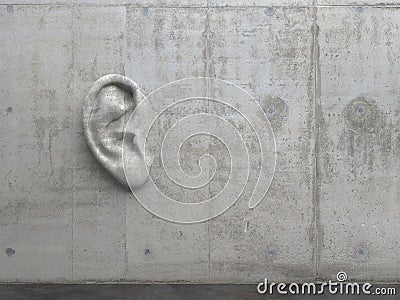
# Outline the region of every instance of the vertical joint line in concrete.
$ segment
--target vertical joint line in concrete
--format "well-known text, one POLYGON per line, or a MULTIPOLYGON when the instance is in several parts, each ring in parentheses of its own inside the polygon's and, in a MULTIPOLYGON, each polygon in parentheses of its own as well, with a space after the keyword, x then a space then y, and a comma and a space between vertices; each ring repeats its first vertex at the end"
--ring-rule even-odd
MULTIPOLYGON (((204 56, 205 64, 204 69, 206 80, 206 97, 210 97, 209 85, 207 77, 209 76, 209 59, 210 55, 209 46, 209 17, 208 0, 207 1, 207 6, 205 9, 206 14, 205 25, 204 35, 205 43, 204 48, 205 46, 204 56)), ((206 224, 207 228, 208 246, 208 280, 210 284, 211 278, 211 246, 210 225, 210 221, 207 221, 206 224)), ((210 194, 210 184, 208 187, 208 191, 210 194)))
POLYGON ((319 199, 318 176, 318 159, 319 135, 318 124, 317 120, 318 116, 318 98, 319 80, 318 76, 320 75, 318 71, 319 65, 318 31, 318 7, 313 7, 312 22, 312 50, 313 78, 313 89, 314 121, 313 127, 314 141, 314 163, 313 186, 313 199, 314 213, 313 217, 314 221, 313 227, 314 251, 314 273, 316 277, 318 277, 319 265, 319 246, 319 217, 320 219, 319 210, 319 199))
MULTIPOLYGON (((209 75, 209 62, 210 58, 209 39, 210 32, 209 15, 209 9, 207 8, 205 9, 206 13, 205 28, 204 32, 205 46, 204 56, 205 62, 205 67, 204 65, 205 71, 205 76, 208 77, 209 75)), ((207 91, 207 97, 208 95, 208 89, 207 91)))
MULTIPOLYGON (((127 251, 128 235, 127 230, 128 226, 127 221, 127 201, 125 197, 124 220, 124 252, 124 276, 127 277, 128 275, 128 255, 127 251)), ((128 40, 127 36, 128 18, 127 6, 124 6, 125 17, 124 28, 124 40, 123 44, 124 48, 123 53, 123 65, 122 63, 123 71, 123 75, 126 76, 126 66, 128 62, 128 40)), ((126 124, 124 124, 124 127, 126 127, 126 124)))
MULTIPOLYGON (((72 173, 72 198, 71 221, 71 280, 74 281, 74 220, 75 200, 76 194, 74 178, 75 178, 75 170, 76 156, 74 156, 74 161, 72 173)), ((72 4, 71 21, 72 41, 71 50, 72 76, 72 80, 73 90, 72 90, 74 102, 75 102, 75 85, 76 87, 75 80, 75 40, 76 36, 75 29, 75 14, 76 16, 75 3, 72 4)), ((77 132, 75 127, 74 132, 77 132)), ((74 141, 75 144, 75 138, 74 141)), ((76 149, 76 147, 73 148, 76 149)))

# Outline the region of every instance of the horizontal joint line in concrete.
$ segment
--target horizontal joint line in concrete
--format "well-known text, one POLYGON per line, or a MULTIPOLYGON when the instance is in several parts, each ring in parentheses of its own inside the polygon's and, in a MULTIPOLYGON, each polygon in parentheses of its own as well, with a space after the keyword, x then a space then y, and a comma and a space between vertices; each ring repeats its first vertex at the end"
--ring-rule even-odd
POLYGON ((280 8, 306 9, 315 8, 350 8, 355 7, 384 8, 400 8, 400 4, 349 4, 311 5, 313 4, 307 5, 207 5, 203 6, 199 5, 157 5, 142 5, 125 3, 119 4, 103 4, 87 3, 79 4, 69 3, 65 3, 59 2, 61 3, 6 3, 0 4, 0 8, 2 6, 45 6, 58 7, 56 6, 65 7, 118 7, 141 8, 168 9, 221 9, 228 8, 232 9, 261 8, 271 8, 269 7, 280 8))

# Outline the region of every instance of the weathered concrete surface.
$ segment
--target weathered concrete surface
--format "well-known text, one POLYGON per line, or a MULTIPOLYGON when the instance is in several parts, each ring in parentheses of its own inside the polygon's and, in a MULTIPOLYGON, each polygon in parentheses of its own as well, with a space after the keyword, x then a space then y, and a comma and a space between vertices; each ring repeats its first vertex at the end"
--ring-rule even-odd
POLYGON ((350 8, 323 8, 318 11, 319 36, 319 51, 320 93, 318 98, 317 115, 319 137, 318 150, 318 180, 317 185, 320 211, 319 222, 319 273, 326 276, 340 270, 347 272, 351 278, 382 280, 397 280, 400 274, 399 266, 398 233, 400 228, 399 207, 399 150, 400 74, 398 68, 400 53, 400 41, 398 37, 400 10, 396 8, 375 9, 371 8, 360 11, 350 8))
MULTIPOLYGON (((275 175, 267 196, 255 210, 249 210, 246 206, 252 192, 250 184, 234 207, 221 216, 209 222, 210 242, 210 277, 212 282, 254 282, 268 272, 269 277, 289 280, 311 277, 314 269, 313 254, 313 208, 312 185, 314 166, 313 151, 312 122, 314 118, 313 97, 313 76, 309 75, 312 68, 312 10, 291 8, 275 9, 272 15, 269 10, 255 8, 227 9, 217 8, 209 11, 208 44, 207 55, 209 59, 207 65, 207 75, 211 77, 223 78, 240 86, 254 95, 269 118, 274 131, 277 153, 277 163, 275 175)), ((214 97, 218 97, 218 91, 213 91, 214 97)), ((257 179, 250 178, 249 184, 257 179)))
POLYGON ((398 0, 388 0, 384 1, 378 0, 360 0, 362 1, 352 0, 345 1, 341 0, 316 0, 315 3, 316 5, 325 6, 325 5, 330 6, 339 6, 353 8, 357 11, 359 12, 368 7, 368 6, 379 7, 398 6, 400 3, 398 0))
POLYGON ((97 78, 110 73, 123 73, 126 54, 125 22, 126 12, 125 7, 82 7, 73 9, 73 23, 71 29, 74 35, 74 65, 73 69, 74 79, 74 130, 76 138, 75 145, 74 167, 73 228, 73 280, 88 280, 95 279, 106 280, 124 277, 126 257, 125 246, 126 242, 125 225, 125 201, 130 198, 125 191, 121 189, 96 161, 87 146, 83 133, 81 113, 82 113, 83 101, 90 87, 97 78))
POLYGON ((74 109, 73 92, 73 55, 72 51, 73 35, 71 28, 72 12, 71 8, 59 7, 45 8, 36 6, 7 8, 1 5, 1 80, 0 91, 2 96, 1 129, 1 161, 2 165, 1 188, 1 213, 0 242, 2 250, 0 266, 0 280, 51 280, 60 281, 72 279, 72 230, 73 168, 72 161, 76 155, 74 144, 78 140, 73 131, 73 113, 74 109), (15 249, 15 254, 11 256, 6 255, 6 248, 15 249))
POLYGON ((0 6, 1 76, 1 162, 3 167, 0 172, 0 281, 97 281, 124 280, 142 282, 217 282, 254 283, 265 277, 273 280, 292 281, 334 276, 339 270, 348 271, 349 277, 373 280, 396 280, 399 276, 398 266, 399 172, 399 79, 396 68, 399 58, 398 24, 400 17, 398 8, 372 7, 317 7, 325 4, 342 5, 338 2, 285 1, 280 8, 278 1, 230 2, 228 9, 222 1, 170 1, 127 4, 120 0, 96 2, 87 0, 75 6, 69 2, 19 1, 0 6), (255 97, 266 112, 275 133, 278 153, 276 174, 266 198, 254 211, 245 208, 248 193, 223 215, 209 222, 193 225, 178 225, 154 217, 101 168, 89 151, 82 133, 81 112, 84 97, 95 80, 108 73, 122 73, 138 83, 146 94, 169 82, 187 77, 208 76, 225 79, 236 83, 255 97))
MULTIPOLYGON (((159 9, 155 8, 128 8, 126 25, 127 39, 127 60, 126 75, 134 79, 146 94, 163 85, 176 80, 191 77, 206 76, 205 69, 204 56, 205 42, 203 34, 206 26, 206 13, 204 9, 182 8, 159 9)), ((208 274, 209 248, 207 227, 206 223, 190 225, 175 224, 158 218, 145 211, 138 201, 131 199, 127 204, 127 278, 138 280, 143 282, 172 280, 178 282, 208 282, 208 274)), ((178 191, 172 186, 172 193, 178 191)))
POLYGON ((237 7, 250 6, 248 7, 255 6, 275 7, 288 6, 292 7, 301 6, 309 6, 313 4, 313 0, 252 0, 248 1, 242 0, 234 0, 230 1, 226 0, 208 0, 208 6, 224 7, 229 6, 237 7))

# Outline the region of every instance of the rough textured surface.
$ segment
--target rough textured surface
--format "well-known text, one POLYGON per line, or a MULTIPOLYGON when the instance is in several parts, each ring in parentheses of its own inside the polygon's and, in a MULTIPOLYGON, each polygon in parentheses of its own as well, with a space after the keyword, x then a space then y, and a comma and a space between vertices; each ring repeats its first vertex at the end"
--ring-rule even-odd
POLYGON ((311 32, 312 18, 312 11, 293 8, 276 9, 273 15, 268 15, 265 10, 256 8, 236 9, 225 9, 219 8, 210 10, 207 32, 209 36, 207 54, 209 58, 207 66, 208 76, 227 79, 237 84, 254 95, 270 119, 275 134, 278 156, 275 177, 264 201, 255 210, 248 210, 246 206, 251 190, 246 189, 241 200, 223 215, 209 222, 210 248, 210 281, 215 282, 254 282, 266 273, 275 278, 284 279, 307 278, 313 275, 313 239, 310 235, 313 227, 313 207, 311 186, 313 177, 312 132, 313 109, 312 78, 309 74, 312 67, 312 36, 311 32))
POLYGON ((74 109, 72 48, 73 36, 71 28, 72 12, 71 8, 55 7, 50 8, 32 7, 17 7, 9 8, 1 6, 1 79, 0 91, 2 96, 1 139, 1 152, 2 174, 1 178, 0 239, 2 251, 0 266, 2 270, 0 276, 1 280, 47 280, 64 281, 72 278, 72 246, 73 166, 72 162, 76 154, 73 143, 78 140, 73 130, 73 113, 74 109), (14 255, 6 255, 6 248, 14 249, 14 255), (20 41, 26 42, 23 46, 20 41))
POLYGON ((303 281, 321 277, 332 278, 339 271, 346 271, 351 279, 384 280, 396 281, 399 276, 398 238, 399 222, 399 94, 400 78, 396 68, 400 58, 399 31, 400 9, 389 4, 366 0, 363 7, 338 1, 275 1, 229 2, 230 8, 225 1, 142 1, 134 4, 123 1, 87 1, 76 3, 68 1, 12 1, 0 6, 1 117, 0 226, 0 281, 20 281, 83 282, 87 281, 192 282, 209 283, 218 282, 255 283, 267 276, 270 280, 303 281), (210 76, 232 81, 254 96, 265 111, 275 132, 278 154, 276 174, 268 194, 259 207, 250 212, 246 207, 246 196, 219 218, 201 224, 181 225, 164 221, 150 214, 100 166, 89 151, 82 132, 81 115, 84 98, 95 80, 109 73, 123 74, 137 82, 145 94, 169 82, 187 77, 210 76))
POLYGON ((397 66, 400 55, 400 41, 398 37, 400 10, 394 8, 378 9, 369 9, 359 12, 351 8, 324 8, 319 11, 319 69, 321 81, 317 107, 319 126, 318 180, 317 185, 320 202, 319 255, 320 275, 326 275, 339 270, 344 270, 353 278, 384 280, 397 280, 399 276, 398 233, 400 228, 399 215, 399 146, 400 78, 397 66), (340 30, 342 24, 354 29, 351 33, 340 30))

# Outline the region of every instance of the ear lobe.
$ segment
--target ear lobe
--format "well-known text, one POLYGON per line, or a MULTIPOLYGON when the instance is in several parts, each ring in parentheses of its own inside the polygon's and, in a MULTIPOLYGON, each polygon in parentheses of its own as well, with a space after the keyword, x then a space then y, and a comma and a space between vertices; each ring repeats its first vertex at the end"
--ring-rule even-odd
MULTIPOLYGON (((93 154, 103 167, 116 179, 122 184, 128 188, 128 184, 123 169, 122 153, 124 130, 130 115, 136 106, 144 97, 137 85, 130 79, 121 75, 115 74, 111 74, 102 77, 96 81, 90 90, 85 100, 83 111, 83 123, 84 133, 88 144, 93 154)), ((133 157, 133 161, 138 162, 139 166, 144 160, 140 151, 132 151, 129 155, 133 157)), ((139 177, 148 176, 140 171, 139 177)), ((144 183, 146 178, 140 178, 144 183)))

